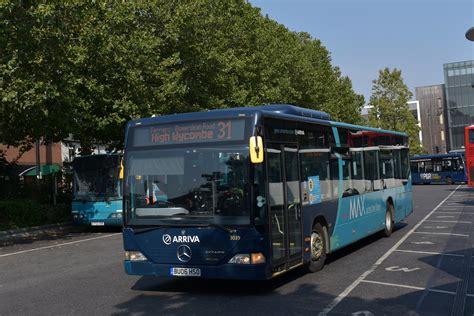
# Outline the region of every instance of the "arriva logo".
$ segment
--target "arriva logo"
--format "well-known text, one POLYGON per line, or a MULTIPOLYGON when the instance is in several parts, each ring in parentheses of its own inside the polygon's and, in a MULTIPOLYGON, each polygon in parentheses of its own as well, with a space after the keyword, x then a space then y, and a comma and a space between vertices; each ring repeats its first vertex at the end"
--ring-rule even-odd
POLYGON ((164 234, 162 238, 164 243, 167 245, 170 245, 172 241, 172 239, 170 235, 166 234, 164 234))
POLYGON ((355 197, 350 199, 350 218, 351 220, 362 216, 365 214, 365 196, 357 196, 355 197))
POLYGON ((199 243, 200 241, 198 236, 173 236, 173 237, 168 234, 164 234, 162 238, 163 242, 167 245, 169 245, 172 243, 199 243))

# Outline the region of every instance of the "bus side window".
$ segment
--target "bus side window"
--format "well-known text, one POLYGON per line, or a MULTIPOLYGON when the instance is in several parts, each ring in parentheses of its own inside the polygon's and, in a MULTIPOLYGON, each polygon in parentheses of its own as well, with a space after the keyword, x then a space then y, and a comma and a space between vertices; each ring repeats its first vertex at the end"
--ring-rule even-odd
POLYGON ((353 151, 352 154, 351 168, 352 184, 353 189, 357 191, 359 194, 363 194, 366 190, 365 185, 363 170, 363 152, 361 151, 353 151))
POLYGON ((428 161, 426 162, 425 163, 425 172, 429 173, 433 172, 433 163, 432 161, 428 161))
POLYGON ((366 183, 366 191, 375 191, 380 190, 380 179, 378 167, 378 150, 371 150, 369 151, 364 151, 364 172, 366 183))
POLYGON ((453 170, 453 166, 452 161, 451 159, 446 159, 442 161, 442 171, 445 172, 449 172, 453 170))
POLYGON ((395 186, 394 179, 393 156, 391 150, 384 150, 379 152, 379 158, 380 174, 382 179, 384 180, 383 183, 384 188, 388 188, 393 187, 395 186))
POLYGON ((438 160, 434 160, 433 163, 433 168, 434 172, 441 172, 442 170, 442 161, 438 160))
POLYGON ((410 175, 410 162, 409 158, 408 149, 402 149, 400 153, 401 155, 401 165, 402 179, 408 179, 410 175))
POLYGON ((308 177, 315 176, 319 176, 321 195, 321 201, 327 200, 331 198, 331 183, 329 177, 329 150, 325 151, 316 149, 307 149, 305 150, 300 150, 300 158, 302 182, 302 189, 303 203, 308 202, 308 177))
POLYGON ((472 129, 471 128, 468 132, 469 145, 470 144, 474 144, 474 130, 472 129))
POLYGON ((339 198, 339 180, 343 181, 343 179, 339 179, 339 159, 331 158, 330 161, 330 183, 331 189, 332 195, 331 193, 331 198, 335 199, 339 198))
POLYGON ((393 160, 394 172, 395 179, 402 179, 401 164, 401 153, 399 149, 394 149, 392 152, 393 156, 393 160))

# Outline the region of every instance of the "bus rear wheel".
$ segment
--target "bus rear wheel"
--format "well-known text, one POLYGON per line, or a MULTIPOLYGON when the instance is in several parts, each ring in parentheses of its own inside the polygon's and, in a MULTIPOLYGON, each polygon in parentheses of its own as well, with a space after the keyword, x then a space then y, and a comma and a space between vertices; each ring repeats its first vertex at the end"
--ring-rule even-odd
POLYGON ((385 221, 385 226, 383 232, 383 236, 388 237, 390 237, 393 231, 393 227, 394 223, 393 220, 394 208, 392 204, 390 203, 387 204, 387 209, 385 214, 385 218, 384 223, 385 221))
POLYGON ((326 258, 326 235, 324 229, 320 223, 316 223, 313 227, 312 231, 311 236, 310 248, 311 258, 307 266, 307 270, 310 272, 316 272, 321 270, 324 266, 326 258))
POLYGON ((446 176, 446 184, 451 185, 455 183, 453 179, 452 178, 448 176, 447 178, 446 176))

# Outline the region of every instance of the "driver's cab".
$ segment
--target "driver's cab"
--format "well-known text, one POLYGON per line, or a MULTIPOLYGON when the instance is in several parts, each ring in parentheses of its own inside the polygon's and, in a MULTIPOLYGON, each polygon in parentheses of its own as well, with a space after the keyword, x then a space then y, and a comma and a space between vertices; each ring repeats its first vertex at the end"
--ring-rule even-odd
POLYGON ((147 206, 148 205, 152 206, 158 204, 161 202, 168 202, 168 197, 163 190, 163 185, 158 176, 150 176, 135 175, 134 180, 135 194, 136 194, 142 197, 136 200, 138 201, 141 207, 147 206))

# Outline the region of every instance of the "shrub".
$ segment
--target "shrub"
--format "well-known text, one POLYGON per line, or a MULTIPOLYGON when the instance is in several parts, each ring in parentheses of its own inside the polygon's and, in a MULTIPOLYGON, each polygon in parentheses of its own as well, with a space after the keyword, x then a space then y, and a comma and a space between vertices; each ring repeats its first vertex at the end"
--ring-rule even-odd
POLYGON ((12 229, 26 227, 44 225, 54 223, 62 222, 70 220, 70 205, 65 204, 53 205, 49 205, 41 204, 32 200, 25 199, 23 200, 12 200, 0 201, 0 230, 12 229))

